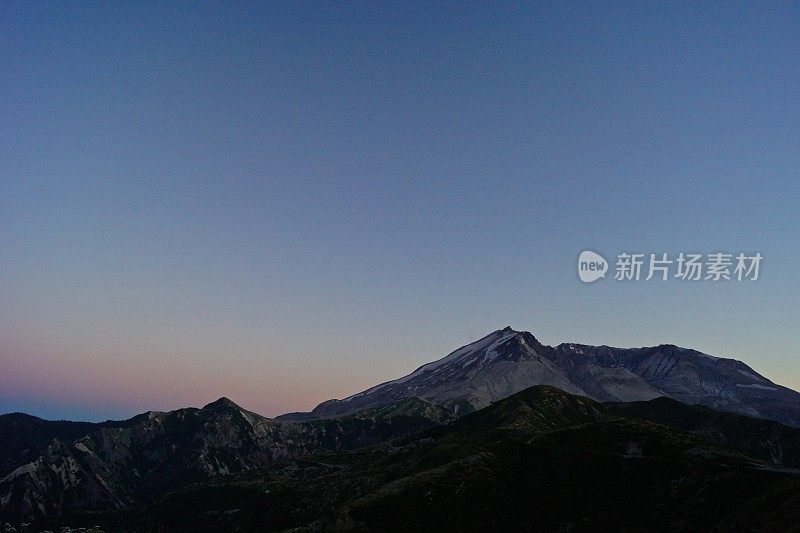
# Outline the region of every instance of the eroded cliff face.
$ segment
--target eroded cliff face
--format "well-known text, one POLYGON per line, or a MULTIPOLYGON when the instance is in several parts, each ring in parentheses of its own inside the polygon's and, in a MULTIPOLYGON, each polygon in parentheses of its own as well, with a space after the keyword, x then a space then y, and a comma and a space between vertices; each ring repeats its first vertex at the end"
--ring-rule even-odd
POLYGON ((121 509, 145 495, 152 496, 193 481, 255 469, 282 459, 301 457, 316 453, 354 448, 413 433, 450 419, 449 412, 416 398, 339 419, 298 423, 274 421, 243 409, 224 398, 201 409, 185 409, 169 412, 151 412, 107 428, 98 423, 89 434, 71 441, 55 436, 45 444, 28 460, 0 478, 0 516, 37 518, 60 515, 74 511, 121 509))

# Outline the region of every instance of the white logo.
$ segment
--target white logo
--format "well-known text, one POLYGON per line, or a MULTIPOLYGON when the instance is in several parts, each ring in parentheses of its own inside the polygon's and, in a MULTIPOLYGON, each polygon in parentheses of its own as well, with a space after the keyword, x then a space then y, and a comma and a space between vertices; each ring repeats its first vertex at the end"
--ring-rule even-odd
POLYGON ((578 273, 582 282, 589 283, 605 277, 608 267, 607 261, 600 255, 589 250, 581 252, 578 261, 578 273))

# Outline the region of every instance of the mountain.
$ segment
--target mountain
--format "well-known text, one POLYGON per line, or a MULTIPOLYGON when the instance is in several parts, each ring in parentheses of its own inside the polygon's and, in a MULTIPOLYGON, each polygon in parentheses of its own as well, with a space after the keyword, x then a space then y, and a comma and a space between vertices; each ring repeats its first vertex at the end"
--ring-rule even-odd
MULTIPOLYGON (((291 413, 272 420, 244 409, 225 397, 203 407, 144 413, 127 420, 100 423, 52 422, 18 413, 0 416, 0 519, 45 521, 88 512, 129 519, 131 510, 164 497, 180 498, 184 490, 203 491, 230 477, 237 495, 264 503, 245 486, 252 478, 257 487, 268 476, 272 505, 271 517, 288 528, 328 519, 321 509, 337 509, 346 514, 336 516, 345 524, 363 503, 354 503, 369 494, 376 498, 410 475, 416 491, 455 471, 468 480, 472 466, 454 460, 471 456, 477 445, 488 445, 493 453, 517 450, 496 467, 524 470, 535 465, 520 450, 551 458, 564 469, 575 468, 569 462, 614 456, 602 443, 632 442, 622 458, 639 456, 643 442, 653 442, 678 463, 700 460, 689 450, 704 450, 702 461, 715 459, 711 469, 734 464, 752 478, 751 468, 783 475, 800 466, 800 429, 788 426, 800 426, 800 395, 761 376, 744 363, 670 345, 629 349, 573 344, 545 346, 529 333, 503 328, 407 375, 346 398, 322 403, 310 413, 291 413), (561 455, 543 444, 568 447, 561 455), (549 440, 535 440, 546 432, 549 440)), ((561 490, 579 488, 547 478, 561 490)), ((478 460, 473 466, 480 471, 490 468, 478 460)), ((603 490, 610 490, 597 478, 591 482, 603 490)), ((230 502, 230 496, 218 496, 221 502, 230 502)))
POLYGON ((119 509, 189 483, 214 476, 250 470, 284 459, 328 451, 346 450, 417 432, 450 420, 453 416, 443 408, 415 398, 368 410, 335 420, 294 423, 272 420, 243 409, 227 398, 222 398, 200 409, 189 408, 168 412, 148 412, 125 421, 98 424, 50 422, 26 415, 0 415, 0 435, 10 437, 1 443, 5 462, 0 474, 0 519, 39 519, 78 511, 119 509))
POLYGON ((407 376, 381 384, 344 399, 323 402, 308 414, 295 413, 294 417, 330 418, 410 397, 419 397, 446 408, 458 416, 469 413, 533 385, 550 385, 565 391, 602 401, 639 401, 664 396, 685 402, 782 422, 789 425, 800 426, 800 393, 774 383, 740 361, 712 356, 693 350, 670 345, 630 349, 576 344, 563 344, 553 347, 541 344, 533 335, 506 327, 463 347, 436 361, 422 366, 407 376))
POLYGON ((274 463, 264 468, 188 485, 140 508, 106 514, 78 515, 51 522, 55 526, 99 523, 114 531, 442 531, 791 531, 800 523, 800 472, 785 465, 800 465, 800 430, 773 422, 694 407, 664 397, 634 404, 605 404, 546 386, 534 386, 448 424, 406 437, 346 453, 326 454, 274 463), (757 428, 750 441, 740 438, 751 428, 757 428), (783 463, 771 459, 777 449, 783 463), (755 441, 772 434, 760 447, 755 441))
POLYGON ((26 463, 39 446, 47 443, 54 438, 68 441, 76 439, 92 430, 96 425, 91 423, 60 421, 48 421, 29 415, 21 413, 11 413, 0 416, 0 473, 12 470, 14 465, 26 463))
POLYGON ((606 414, 650 421, 692 434, 718 446, 736 450, 752 457, 780 466, 800 470, 800 428, 786 426, 769 420, 731 413, 716 411, 707 407, 698 405, 687 405, 665 397, 661 397, 645 402, 615 403, 605 403, 606 414))

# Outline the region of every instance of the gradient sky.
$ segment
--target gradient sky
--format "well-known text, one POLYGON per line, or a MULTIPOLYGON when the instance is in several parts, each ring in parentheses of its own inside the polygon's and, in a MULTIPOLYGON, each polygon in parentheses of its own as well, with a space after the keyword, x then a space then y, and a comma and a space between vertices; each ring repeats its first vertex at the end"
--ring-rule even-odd
POLYGON ((23 411, 49 418, 105 419, 206 403, 224 395, 265 416, 306 409, 398 376, 505 325, 530 331, 544 343, 576 342, 630 346, 672 343, 740 359, 779 383, 800 389, 798 314, 800 305, 800 11, 797 3, 540 3, 535 6, 500 3, 262 3, 2 2, 0 20, 0 412, 23 411), (578 281, 576 256, 587 247, 613 257, 619 252, 760 251, 765 258, 757 283, 578 281))

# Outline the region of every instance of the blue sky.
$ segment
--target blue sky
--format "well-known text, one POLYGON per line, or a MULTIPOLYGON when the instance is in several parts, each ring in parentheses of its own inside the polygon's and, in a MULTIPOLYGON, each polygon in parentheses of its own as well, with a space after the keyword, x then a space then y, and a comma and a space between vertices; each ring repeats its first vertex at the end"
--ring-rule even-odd
POLYGON ((0 13, 0 412, 21 410, 49 417, 99 419, 205 403, 223 395, 266 415, 303 409, 401 375, 505 324, 530 331, 545 343, 576 342, 631 346, 673 343, 743 360, 777 382, 800 389, 797 339, 800 181, 800 13, 793 3, 541 3, 421 3, 398 6, 388 3, 6 3, 0 13), (618 252, 762 252, 762 278, 753 283, 578 281, 576 258, 586 248, 613 258, 618 252))

